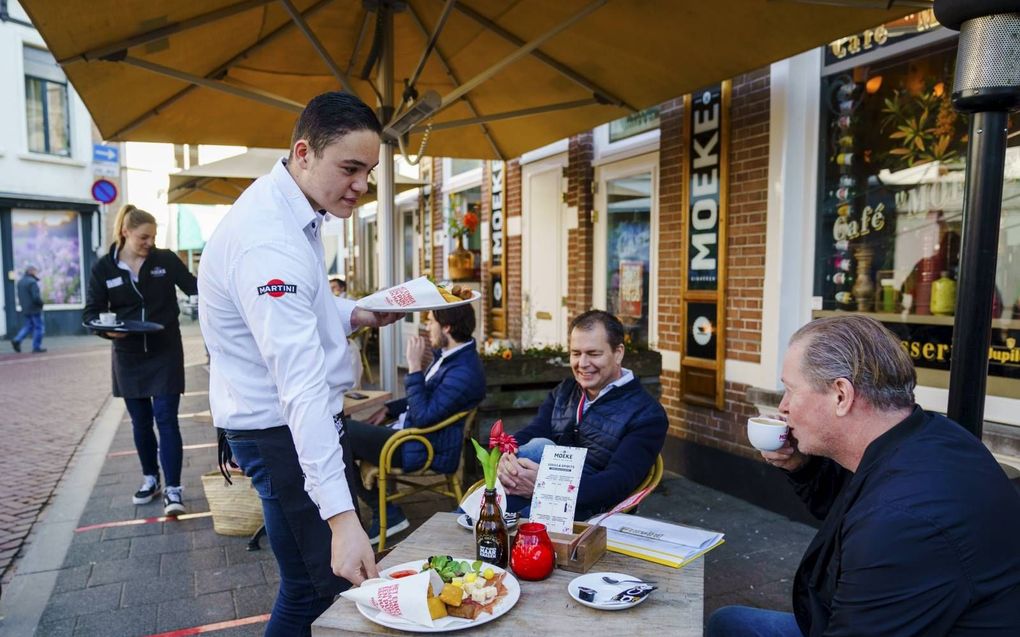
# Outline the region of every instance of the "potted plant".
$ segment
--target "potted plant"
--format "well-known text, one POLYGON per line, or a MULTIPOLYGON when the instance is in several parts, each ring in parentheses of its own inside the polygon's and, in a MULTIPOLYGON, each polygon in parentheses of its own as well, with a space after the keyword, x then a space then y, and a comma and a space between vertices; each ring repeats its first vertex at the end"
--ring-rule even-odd
POLYGON ((468 210, 462 214, 451 213, 448 222, 448 234, 457 240, 457 247, 448 255, 447 272, 450 279, 455 280, 473 279, 475 268, 475 255, 467 246, 468 236, 477 230, 479 222, 479 217, 475 212, 468 210))

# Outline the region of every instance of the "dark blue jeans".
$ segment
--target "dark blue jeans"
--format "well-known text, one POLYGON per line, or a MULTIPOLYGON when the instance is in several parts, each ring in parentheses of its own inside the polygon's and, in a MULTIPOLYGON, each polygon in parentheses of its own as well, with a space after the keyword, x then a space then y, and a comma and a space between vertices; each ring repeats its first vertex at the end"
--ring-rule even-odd
POLYGON ((28 314, 24 314, 24 323, 12 341, 21 342, 30 332, 33 336, 32 344, 33 351, 38 351, 41 347, 42 340, 45 332, 42 313, 32 313, 28 314))
POLYGON ((709 619, 705 635, 709 637, 803 637, 793 613, 738 606, 726 606, 715 611, 709 619))
POLYGON ((165 485, 175 487, 180 486, 183 456, 182 441, 178 420, 180 394, 172 394, 149 398, 125 398, 124 400, 132 421, 135 446, 145 475, 158 475, 160 462, 163 466, 165 485), (159 432, 158 442, 153 427, 154 419, 159 432))
MULTIPOLYGON (((334 598, 320 595, 316 589, 304 557, 305 553, 281 502, 279 490, 273 485, 284 480, 277 480, 264 459, 257 440, 246 436, 247 432, 236 432, 227 430, 227 438, 234 460, 251 480, 262 502, 265 528, 280 572, 280 586, 265 633, 266 637, 311 636, 310 624, 330 606, 334 598)), ((305 495, 302 501, 307 501, 302 507, 306 525, 323 524, 312 501, 305 495)), ((329 561, 330 546, 319 547, 323 554, 320 558, 329 561)), ((293 518, 296 501, 289 504, 293 518)))

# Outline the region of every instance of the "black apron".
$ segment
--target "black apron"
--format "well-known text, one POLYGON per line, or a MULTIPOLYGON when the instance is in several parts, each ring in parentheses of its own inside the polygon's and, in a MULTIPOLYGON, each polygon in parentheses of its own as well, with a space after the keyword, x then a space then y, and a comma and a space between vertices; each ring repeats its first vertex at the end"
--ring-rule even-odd
MULTIPOLYGON (((318 596, 333 598, 351 587, 351 583, 333 574, 331 566, 331 550, 332 534, 327 522, 320 517, 318 509, 304 489, 304 477, 289 427, 280 426, 262 430, 243 431, 233 430, 231 435, 256 441, 262 460, 269 472, 273 491, 277 497, 289 527, 298 544, 302 559, 318 596)), ((361 517, 357 498, 356 481, 354 461, 345 425, 341 428, 340 441, 346 476, 356 513, 361 517)), ((343 416, 335 416, 337 423, 344 423, 343 416)), ((221 463, 223 450, 221 446, 221 463)))
POLYGON ((130 335, 128 339, 148 339, 148 351, 131 349, 114 344, 112 358, 112 380, 113 396, 124 398, 142 398, 185 393, 184 353, 179 329, 168 330, 152 335, 130 335))

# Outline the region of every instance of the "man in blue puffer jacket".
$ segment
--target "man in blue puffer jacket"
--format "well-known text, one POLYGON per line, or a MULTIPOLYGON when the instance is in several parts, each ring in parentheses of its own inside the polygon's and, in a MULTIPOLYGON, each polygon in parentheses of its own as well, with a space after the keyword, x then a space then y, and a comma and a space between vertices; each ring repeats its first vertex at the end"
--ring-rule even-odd
POLYGON ((551 392, 532 422, 514 435, 520 446, 517 455, 505 454, 501 459, 497 475, 508 493, 507 509, 527 517, 543 447, 551 444, 587 448, 574 519, 584 519, 613 507, 629 495, 648 474, 663 446, 668 428, 668 419, 662 406, 645 389, 631 371, 622 367, 624 352, 624 327, 616 317, 604 311, 592 310, 577 316, 570 324, 570 363, 575 378, 565 380, 551 392))
MULTIPOLYGON (((348 430, 355 459, 377 464, 384 445, 398 430, 411 427, 422 428, 434 425, 459 412, 472 409, 483 400, 486 388, 484 370, 472 335, 475 327, 475 313, 470 303, 446 309, 432 311, 428 323, 428 340, 417 336, 409 339, 406 348, 408 374, 405 379, 406 398, 390 402, 367 422, 349 421, 348 430), (422 360, 429 343, 435 349, 432 364, 423 372, 422 360), (395 418, 391 426, 380 426, 395 418)), ((435 453, 429 469, 441 473, 451 473, 457 470, 461 458, 464 421, 427 435, 435 453)), ((425 446, 416 440, 402 444, 392 464, 406 471, 420 470, 425 464, 428 455, 425 446)), ((360 495, 373 509, 373 520, 368 533, 371 543, 376 544, 379 540, 378 492, 365 490, 360 495)), ((396 505, 387 505, 387 537, 406 529, 409 524, 405 516, 396 505)))

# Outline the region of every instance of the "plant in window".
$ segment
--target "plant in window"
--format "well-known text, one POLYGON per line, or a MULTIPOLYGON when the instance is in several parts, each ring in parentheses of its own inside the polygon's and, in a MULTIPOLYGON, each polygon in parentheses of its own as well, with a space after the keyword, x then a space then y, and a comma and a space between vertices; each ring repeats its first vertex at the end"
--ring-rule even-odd
POLYGON ((886 159, 893 169, 903 165, 907 167, 933 161, 947 162, 960 158, 955 141, 966 142, 966 135, 963 129, 963 122, 952 106, 950 98, 952 89, 941 81, 928 80, 921 91, 915 94, 903 89, 895 89, 883 103, 881 128, 883 132, 890 131, 889 140, 896 140, 897 146, 888 151, 886 159))

